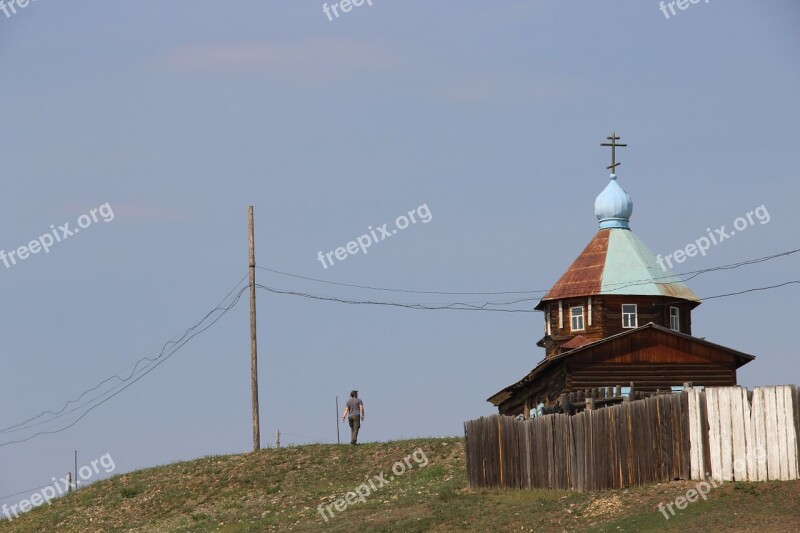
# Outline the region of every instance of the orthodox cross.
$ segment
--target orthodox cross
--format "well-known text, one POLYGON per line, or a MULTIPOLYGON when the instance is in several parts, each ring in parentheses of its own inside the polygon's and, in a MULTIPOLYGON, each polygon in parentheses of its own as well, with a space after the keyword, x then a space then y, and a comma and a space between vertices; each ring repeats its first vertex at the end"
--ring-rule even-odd
POLYGON ((601 146, 606 146, 611 147, 612 152, 612 164, 606 168, 609 169, 615 174, 615 168, 621 164, 616 161, 616 147, 627 147, 627 144, 622 144, 615 142, 621 139, 620 137, 616 136, 616 132, 612 132, 612 136, 606 138, 612 142, 608 143, 602 143, 601 146))

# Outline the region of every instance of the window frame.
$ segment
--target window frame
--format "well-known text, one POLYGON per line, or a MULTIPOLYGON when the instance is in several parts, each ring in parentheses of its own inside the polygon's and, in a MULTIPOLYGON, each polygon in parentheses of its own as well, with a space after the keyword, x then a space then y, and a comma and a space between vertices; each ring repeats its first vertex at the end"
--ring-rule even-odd
POLYGON ((638 328, 638 304, 622 304, 621 309, 622 313, 622 329, 634 329, 638 328), (626 319, 632 315, 633 317, 633 325, 626 325, 626 319), (631 306, 634 308, 633 313, 626 312, 625 309, 626 306, 631 306))
POLYGON ((670 306, 670 329, 677 332, 681 332, 680 315, 680 307, 670 306), (677 326, 676 328, 673 324, 673 318, 675 323, 677 326), (673 311, 675 312, 673 315, 673 311))
POLYGON ((585 315, 584 306, 570 306, 570 332, 581 331, 585 331, 586 327, 585 320, 585 315), (576 319, 579 319, 581 328, 577 328, 573 327, 576 319), (575 309, 580 309, 580 315, 578 316, 573 313, 575 309))

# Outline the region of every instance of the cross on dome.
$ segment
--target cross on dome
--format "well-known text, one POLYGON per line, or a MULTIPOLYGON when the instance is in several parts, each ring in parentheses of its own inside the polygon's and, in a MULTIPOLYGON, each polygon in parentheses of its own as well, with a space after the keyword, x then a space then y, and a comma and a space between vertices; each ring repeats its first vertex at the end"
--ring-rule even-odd
POLYGON ((615 168, 621 164, 616 161, 616 147, 627 147, 627 144, 620 144, 616 142, 622 138, 617 136, 616 137, 616 132, 612 130, 612 136, 606 138, 612 142, 610 143, 602 143, 601 146, 607 147, 611 147, 612 159, 612 164, 605 168, 611 170, 612 174, 615 174, 615 168))

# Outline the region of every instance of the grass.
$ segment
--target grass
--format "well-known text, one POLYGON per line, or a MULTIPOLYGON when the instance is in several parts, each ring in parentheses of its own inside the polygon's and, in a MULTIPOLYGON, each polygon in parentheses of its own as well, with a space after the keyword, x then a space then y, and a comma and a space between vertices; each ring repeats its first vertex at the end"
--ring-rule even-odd
POLYGON ((636 532, 643 531, 800 531, 800 482, 727 483, 711 491, 707 501, 697 501, 667 520, 657 509, 660 502, 671 502, 696 484, 688 481, 591 494, 555 491, 468 490, 465 475, 463 438, 409 440, 356 446, 314 445, 265 450, 254 454, 209 457, 130 473, 99 482, 9 522, 0 522, 0 532, 65 531, 75 532, 116 531, 158 532, 367 531, 371 532, 542 531, 636 532), (317 509, 332 504, 370 478, 377 488, 369 496, 339 511, 332 507, 333 515, 326 524, 317 509), (425 467, 420 453, 411 457, 404 473, 389 481, 393 465, 421 449, 428 463, 425 467), (374 478, 382 473, 388 482, 383 486, 374 478))

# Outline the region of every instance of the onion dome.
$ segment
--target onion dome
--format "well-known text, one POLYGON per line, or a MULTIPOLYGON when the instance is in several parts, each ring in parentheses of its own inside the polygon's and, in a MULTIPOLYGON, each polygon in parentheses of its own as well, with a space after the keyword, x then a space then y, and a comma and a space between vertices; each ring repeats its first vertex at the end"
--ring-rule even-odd
POLYGON ((616 174, 610 174, 610 181, 606 187, 597 197, 595 201, 595 213, 599 222, 600 229, 619 228, 629 229, 629 223, 633 208, 633 203, 630 197, 617 182, 616 174))

